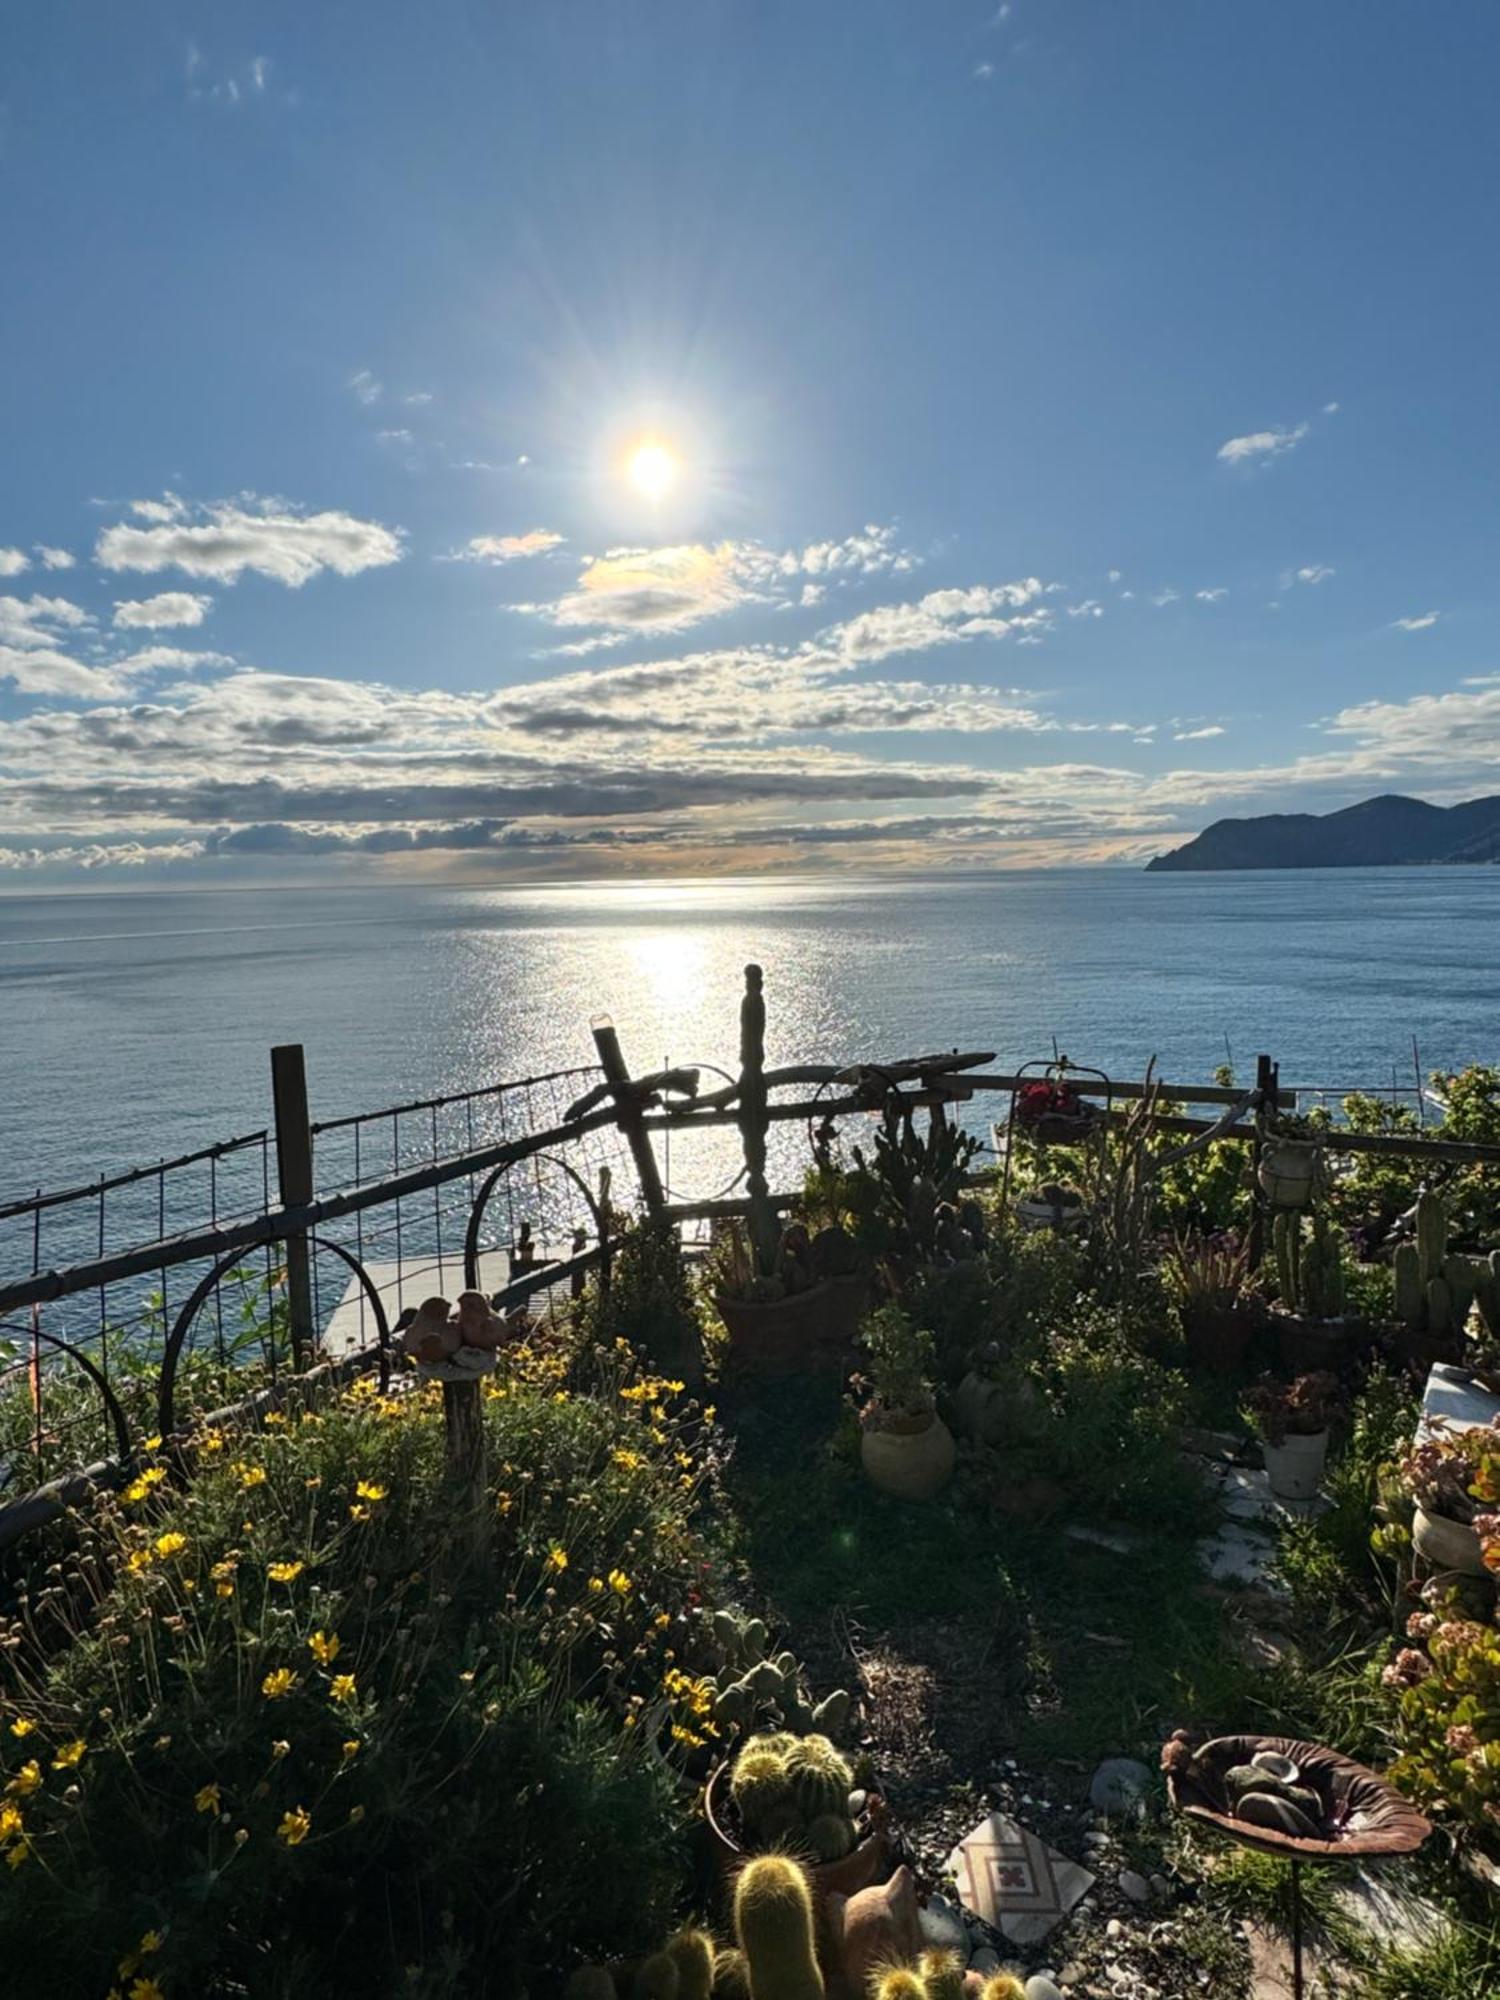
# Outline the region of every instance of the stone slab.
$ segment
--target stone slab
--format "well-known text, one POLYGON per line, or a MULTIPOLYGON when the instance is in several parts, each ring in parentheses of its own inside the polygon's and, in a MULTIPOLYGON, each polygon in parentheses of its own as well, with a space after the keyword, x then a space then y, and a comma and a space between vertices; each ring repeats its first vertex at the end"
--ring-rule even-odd
POLYGON ((1471 1428, 1487 1424, 1500 1410, 1500 1398, 1483 1388, 1464 1370, 1449 1364, 1437 1363, 1431 1369, 1425 1386, 1418 1429, 1419 1435, 1432 1435, 1444 1428, 1471 1428))
POLYGON ((951 1852, 948 1861, 962 1903, 1016 1945, 1029 1945, 1043 1940, 1091 1888, 1096 1878, 1085 1868, 1061 1855, 1008 1815, 996 1811, 978 1826, 951 1852))
POLYGON ((1199 1542, 1196 1550, 1212 1581, 1236 1588, 1255 1589, 1274 1597, 1284 1597, 1289 1594, 1284 1583, 1271 1572, 1277 1553, 1275 1545, 1248 1524, 1230 1521, 1214 1536, 1199 1542))

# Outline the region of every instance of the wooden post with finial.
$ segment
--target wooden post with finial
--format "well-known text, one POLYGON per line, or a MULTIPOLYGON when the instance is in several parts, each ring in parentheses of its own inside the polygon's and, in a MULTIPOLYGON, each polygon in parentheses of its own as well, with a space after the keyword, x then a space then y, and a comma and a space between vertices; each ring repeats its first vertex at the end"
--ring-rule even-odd
POLYGON ((762 969, 754 963, 745 966, 745 988, 740 1017, 740 1091, 738 1119, 746 1170, 751 1242, 758 1274, 768 1276, 774 1272, 780 1243, 780 1232, 776 1212, 770 1200, 766 1172, 766 1145, 769 1126, 765 1080, 765 1010, 762 969))

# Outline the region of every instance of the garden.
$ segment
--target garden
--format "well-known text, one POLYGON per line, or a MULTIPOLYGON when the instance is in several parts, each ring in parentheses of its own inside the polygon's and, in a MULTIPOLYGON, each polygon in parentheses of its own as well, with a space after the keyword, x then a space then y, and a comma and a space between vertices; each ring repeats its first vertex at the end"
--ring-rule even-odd
MULTIPOLYGON (((1260 1139, 1181 1146, 1150 1079, 1120 1116, 1100 1117, 1061 1074, 1018 1096, 1002 1172, 942 1107, 918 1112, 895 1091, 860 1145, 814 1128, 796 1201, 775 1205, 752 1157, 749 1194, 699 1247, 661 1214, 615 1215, 609 1261, 561 1308, 497 1313, 476 1295, 409 1315, 389 1377, 324 1367, 148 1446, 7 1555, 0 1640, 0 1953, 12 1992, 132 2000, 349 1994, 596 1999, 1154 2000, 1289 1991, 1294 1856, 1310 1992, 1463 2000, 1500 1988, 1500 1254, 1500 1170, 1331 1147, 1326 1116, 1273 1115, 1260 1139)), ((1500 1072, 1442 1078, 1446 1138, 1500 1138, 1500 1072)), ((1401 1135, 1412 1114, 1355 1097, 1340 1130, 1401 1135)), ((212 1409, 226 1382, 209 1370, 184 1406, 212 1409)))

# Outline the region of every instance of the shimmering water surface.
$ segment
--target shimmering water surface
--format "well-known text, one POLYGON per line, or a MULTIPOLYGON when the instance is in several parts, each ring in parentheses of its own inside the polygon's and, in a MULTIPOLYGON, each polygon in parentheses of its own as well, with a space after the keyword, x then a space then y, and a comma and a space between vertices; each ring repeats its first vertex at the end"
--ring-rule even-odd
POLYGON ((611 1013, 633 1068, 700 1058, 733 1067, 743 964, 765 966, 770 1059, 889 1057, 951 1046, 994 1050, 1006 1066, 1049 1054, 1054 1040, 1074 1059, 1134 1077, 1154 1053, 1168 1078, 1205 1078, 1229 1048, 1243 1071, 1261 1048, 1279 1057, 1285 1082, 1410 1084, 1415 1034, 1425 1068, 1500 1057, 1500 868, 1171 876, 1109 870, 1036 871, 957 879, 729 881, 504 889, 398 888, 172 892, 0 898, 0 1195, 190 1148, 269 1121, 268 1047, 279 1040, 305 1043, 314 1115, 326 1117, 592 1059, 589 1018, 611 1013))

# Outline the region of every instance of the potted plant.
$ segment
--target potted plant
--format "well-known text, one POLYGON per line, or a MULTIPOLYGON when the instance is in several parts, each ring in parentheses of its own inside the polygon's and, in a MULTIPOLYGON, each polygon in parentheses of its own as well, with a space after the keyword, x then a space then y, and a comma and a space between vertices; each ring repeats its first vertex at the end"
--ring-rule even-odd
POLYGON ((890 1303, 870 1315, 861 1331, 861 1343, 869 1360, 868 1395, 860 1413, 862 1465, 874 1486, 899 1498, 928 1499, 945 1485, 953 1470, 956 1452, 952 1435, 936 1412, 932 1382, 935 1368, 935 1343, 930 1332, 920 1329, 901 1307, 890 1303))
POLYGON ((825 1736, 773 1732, 748 1736, 734 1759, 719 1764, 704 1790, 704 1816, 721 1870, 728 1876, 737 1873, 749 1856, 769 1851, 791 1851, 804 1860, 816 1900, 833 1893, 849 1896, 872 1883, 887 1858, 884 1802, 877 1792, 856 1786, 854 1770, 825 1736))
POLYGON ((1489 1573, 1483 1557, 1484 1530, 1475 1524, 1488 1519, 1500 1500, 1500 1419, 1499 1415, 1486 1425, 1444 1430, 1420 1439, 1400 1464, 1401 1486, 1415 1506, 1412 1536, 1417 1551, 1436 1569, 1483 1577, 1489 1573))
POLYGON ((1162 1259, 1162 1273, 1169 1294, 1179 1308, 1190 1364, 1207 1372, 1229 1376, 1239 1369, 1256 1322, 1249 1242, 1234 1231, 1225 1231, 1206 1236, 1173 1235, 1162 1259))
POLYGON ((1060 1076, 1049 1076, 1024 1083, 1015 1094, 1014 1121, 1031 1139, 1042 1145, 1075 1145, 1089 1136, 1099 1118, 1098 1108, 1083 1098, 1077 1089, 1060 1076))
POLYGON ((1038 1185, 1017 1196, 1013 1205, 1018 1220, 1026 1230, 1050 1229, 1060 1234, 1075 1234, 1083 1228, 1087 1219, 1087 1208, 1083 1195, 1074 1187, 1050 1181, 1038 1185))
POLYGON ((1344 1248, 1340 1232, 1329 1218, 1320 1214, 1307 1221, 1300 1212, 1283 1208, 1274 1218, 1272 1235, 1278 1299, 1272 1314, 1279 1333, 1282 1363, 1296 1373, 1326 1368, 1338 1362, 1347 1350, 1352 1323, 1345 1310, 1346 1278, 1344 1248))
POLYGON ((741 1365, 761 1373, 779 1374, 820 1367, 846 1367, 869 1291, 864 1262, 855 1240, 840 1225, 829 1225, 812 1234, 804 1223, 793 1222, 780 1232, 768 1268, 761 1269, 748 1235, 737 1220, 716 1227, 708 1262, 708 1284, 728 1335, 731 1355, 741 1365))
POLYGON ((1261 1441, 1264 1463, 1273 1495, 1284 1501, 1304 1501, 1316 1497, 1325 1467, 1330 1425, 1342 1402, 1337 1378, 1325 1370, 1299 1376, 1289 1384, 1265 1376, 1248 1394, 1244 1411, 1261 1441))
POLYGON ((1311 1206, 1322 1179, 1322 1149, 1315 1141, 1283 1134, 1270 1136, 1263 1145, 1257 1168, 1257 1181, 1273 1209, 1301 1211, 1311 1206))

